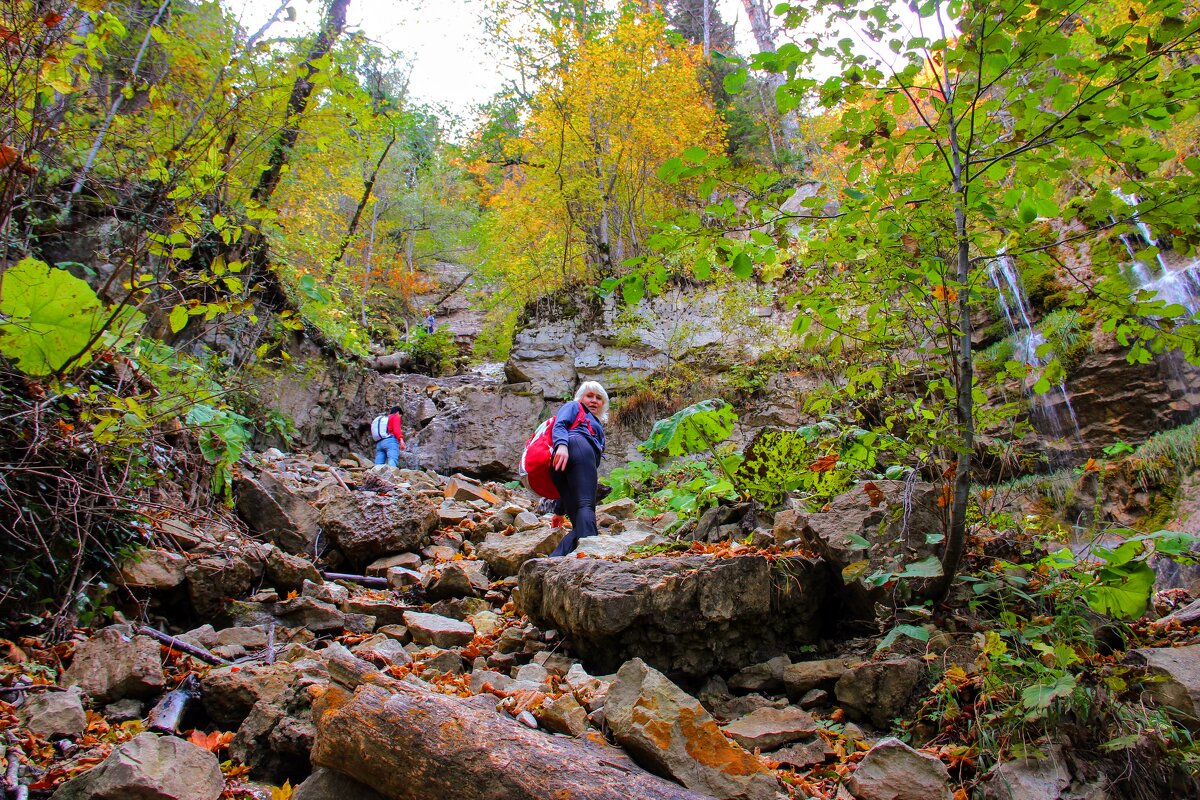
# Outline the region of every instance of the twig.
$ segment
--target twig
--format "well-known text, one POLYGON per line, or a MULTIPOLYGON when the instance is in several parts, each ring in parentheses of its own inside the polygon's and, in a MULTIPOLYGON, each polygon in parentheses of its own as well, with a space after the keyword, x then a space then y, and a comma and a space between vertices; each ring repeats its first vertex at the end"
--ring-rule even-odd
POLYGON ((3 785, 6 797, 21 798, 20 790, 24 788, 27 793, 27 788, 20 785, 19 780, 19 758, 23 751, 17 741, 16 737, 12 731, 6 731, 7 746, 5 756, 7 764, 3 785))
POLYGON ((147 635, 172 648, 210 664, 229 665, 233 663, 202 648, 191 644, 150 627, 142 625, 134 625, 135 633, 147 635))

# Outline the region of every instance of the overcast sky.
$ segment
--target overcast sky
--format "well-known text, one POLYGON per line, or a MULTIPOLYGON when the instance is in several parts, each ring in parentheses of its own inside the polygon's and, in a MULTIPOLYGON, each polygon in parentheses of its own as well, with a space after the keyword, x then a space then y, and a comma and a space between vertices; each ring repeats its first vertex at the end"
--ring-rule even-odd
MULTIPOLYGON (((361 30, 370 38, 406 55, 411 64, 410 96, 419 101, 446 108, 460 115, 467 115, 473 105, 484 102, 501 87, 503 78, 484 43, 484 31, 477 17, 483 4, 478 0, 350 0, 347 26, 361 30)), ((242 15, 242 27, 250 31, 257 30, 279 4, 278 0, 221 0, 232 13, 242 15)), ((320 9, 319 0, 296 0, 298 18, 296 23, 278 22, 267 35, 273 37, 298 35, 302 26, 310 30, 320 9)), ((740 0, 715 0, 724 20, 735 20, 740 41, 751 37, 740 0)))

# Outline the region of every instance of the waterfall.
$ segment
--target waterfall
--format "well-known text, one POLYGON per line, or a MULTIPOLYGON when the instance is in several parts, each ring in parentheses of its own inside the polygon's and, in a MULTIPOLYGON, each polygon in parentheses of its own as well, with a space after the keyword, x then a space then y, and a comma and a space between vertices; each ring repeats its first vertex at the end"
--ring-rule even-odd
MULTIPOLYGON (((1015 344, 1014 358, 1036 369, 1045 365, 1049 360, 1038 355, 1039 348, 1046 343, 1045 336, 1035 328, 1031 320, 1028 299, 1012 258, 1004 253, 989 261, 989 275, 998 292, 998 304, 1004 315, 1010 335, 1015 344)), ((1078 423, 1065 384, 1061 382, 1044 394, 1033 393, 1031 381, 1026 381, 1025 388, 1030 400, 1031 420, 1038 432, 1058 446, 1051 450, 1052 461, 1066 463, 1073 461, 1076 453, 1082 450, 1082 440, 1078 423)))
MULTIPOLYGON (((1170 267, 1159 251, 1156 258, 1157 270, 1138 259, 1127 234, 1120 236, 1130 254, 1131 262, 1128 275, 1134 292, 1148 292, 1165 304, 1181 306, 1187 310, 1187 315, 1194 323, 1200 311, 1200 259, 1193 259, 1185 264, 1170 267)), ((1178 399, 1180 407, 1195 408, 1200 402, 1200 369, 1190 364, 1177 351, 1161 355, 1157 360, 1173 396, 1178 399)), ((1129 204, 1132 221, 1145 244, 1159 250, 1158 242, 1148 225, 1139 218, 1136 208, 1139 198, 1116 191, 1113 193, 1129 204)))

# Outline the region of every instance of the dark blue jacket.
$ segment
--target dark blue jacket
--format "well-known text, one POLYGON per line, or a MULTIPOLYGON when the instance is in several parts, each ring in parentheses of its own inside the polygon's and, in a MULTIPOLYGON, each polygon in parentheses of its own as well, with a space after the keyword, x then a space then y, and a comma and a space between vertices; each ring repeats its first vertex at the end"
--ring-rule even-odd
POLYGON ((552 444, 555 449, 560 445, 566 445, 569 436, 583 437, 595 450, 598 461, 605 449, 605 433, 603 425, 591 412, 585 409, 584 418, 577 427, 571 430, 571 426, 579 415, 581 404, 575 400, 565 403, 556 413, 552 436, 552 444))

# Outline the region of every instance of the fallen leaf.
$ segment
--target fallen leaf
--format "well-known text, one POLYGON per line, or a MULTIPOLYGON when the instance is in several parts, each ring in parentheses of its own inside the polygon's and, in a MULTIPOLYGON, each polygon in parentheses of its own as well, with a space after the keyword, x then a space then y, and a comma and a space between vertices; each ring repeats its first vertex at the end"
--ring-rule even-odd
POLYGON ((869 499, 871 508, 877 507, 884 501, 885 497, 884 493, 877 485, 869 481, 862 486, 869 499))
POLYGON ((813 462, 809 465, 809 469, 813 472, 826 472, 831 471, 835 468, 839 458, 838 454, 834 453, 822 457, 813 462))

